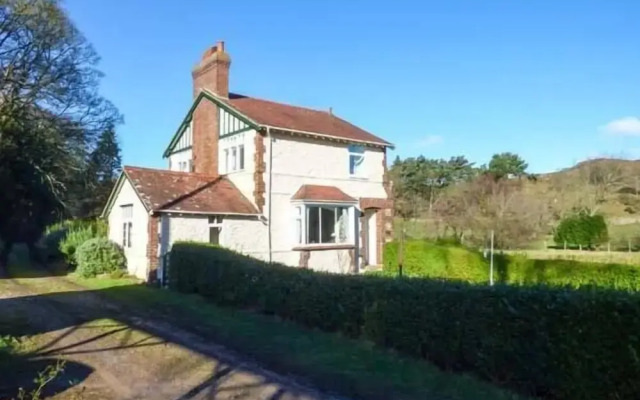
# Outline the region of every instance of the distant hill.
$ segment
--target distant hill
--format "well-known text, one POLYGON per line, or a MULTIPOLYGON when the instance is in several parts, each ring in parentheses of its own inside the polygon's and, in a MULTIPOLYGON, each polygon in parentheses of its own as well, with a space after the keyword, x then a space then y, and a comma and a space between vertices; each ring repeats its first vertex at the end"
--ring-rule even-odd
POLYGON ((549 198, 550 204, 555 204, 557 209, 575 202, 593 208, 607 217, 609 223, 616 225, 640 222, 640 160, 633 160, 610 158, 599 158, 583 161, 571 167, 555 172, 537 175, 537 180, 528 185, 527 189, 549 198))

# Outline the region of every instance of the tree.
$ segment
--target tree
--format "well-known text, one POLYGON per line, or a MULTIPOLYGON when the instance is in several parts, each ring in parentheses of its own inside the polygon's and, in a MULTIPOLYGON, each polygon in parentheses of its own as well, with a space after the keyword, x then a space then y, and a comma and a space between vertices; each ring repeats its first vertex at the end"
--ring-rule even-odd
POLYGON ((516 154, 508 152, 502 152, 504 153, 494 154, 487 168, 487 172, 493 175, 497 179, 516 177, 522 177, 527 176, 526 172, 528 165, 521 157, 516 154))
POLYGON ((110 126, 101 133, 96 146, 89 156, 85 184, 85 189, 81 193, 81 201, 83 205, 80 210, 80 216, 85 217, 94 217, 99 215, 107 200, 121 170, 121 154, 114 127, 110 126))
POLYGON ((591 215, 585 212, 579 212, 562 220, 556 229, 554 236, 554 240, 558 245, 562 245, 566 244, 590 248, 605 243, 608 239, 608 229, 603 215, 591 215))
POLYGON ((45 225, 66 209, 69 196, 69 186, 86 165, 89 152, 95 146, 97 135, 120 120, 117 110, 106 100, 99 95, 97 89, 101 74, 96 68, 98 58, 92 47, 78 31, 55 0, 0 0, 0 183, 3 189, 0 193, 0 238, 5 244, 0 256, 0 275, 4 272, 7 256, 14 242, 24 241, 32 248, 45 225))

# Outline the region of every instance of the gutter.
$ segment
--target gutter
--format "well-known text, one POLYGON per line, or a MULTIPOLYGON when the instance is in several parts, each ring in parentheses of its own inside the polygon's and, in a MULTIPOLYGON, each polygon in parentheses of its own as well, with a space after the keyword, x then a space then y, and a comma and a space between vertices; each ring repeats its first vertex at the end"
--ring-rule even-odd
POLYGON ((269 151, 268 174, 268 207, 267 211, 268 215, 268 257, 269 263, 272 263, 272 228, 271 224, 272 216, 272 176, 273 146, 273 139, 270 132, 270 127, 266 128, 267 137, 269 141, 269 151))
POLYGON ((276 127, 262 124, 262 126, 268 129, 266 130, 273 129, 285 132, 289 132, 301 135, 307 135, 313 137, 325 138, 348 143, 357 143, 374 146, 385 147, 395 149, 395 145, 391 143, 384 143, 371 141, 352 139, 325 134, 315 132, 276 127))

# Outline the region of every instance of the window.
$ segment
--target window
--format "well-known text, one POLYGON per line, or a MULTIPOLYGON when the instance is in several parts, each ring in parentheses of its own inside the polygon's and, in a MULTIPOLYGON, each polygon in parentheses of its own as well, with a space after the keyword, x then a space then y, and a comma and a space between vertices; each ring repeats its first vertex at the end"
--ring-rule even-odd
POLYGON ((224 150, 225 167, 224 170, 226 174, 236 171, 241 171, 245 169, 245 146, 242 144, 238 145, 229 147, 224 150))
POLYGON ((190 172, 194 172, 194 168, 192 160, 190 160, 192 159, 188 160, 188 171, 190 172))
POLYGON ((348 207, 344 206, 326 205, 306 205, 296 207, 295 222, 295 239, 298 244, 314 244, 347 243, 349 236, 349 216, 348 207))
POLYGON ((303 206, 299 206, 295 208, 295 243, 299 244, 303 243, 302 236, 302 212, 303 206))
POLYGON ((209 243, 211 244, 220 245, 220 237, 222 226, 222 216, 209 216, 209 243))
POLYGON ((132 225, 133 209, 133 205, 129 204, 130 205, 125 205, 121 206, 121 213, 123 222, 122 243, 123 248, 130 248, 132 244, 132 225))
POLYGON ((348 148, 349 154, 349 172, 351 176, 362 176, 363 174, 364 150, 363 146, 350 145, 348 148))
POLYGON ((235 171, 237 170, 237 149, 236 147, 232 147, 231 151, 232 153, 232 170, 235 171))

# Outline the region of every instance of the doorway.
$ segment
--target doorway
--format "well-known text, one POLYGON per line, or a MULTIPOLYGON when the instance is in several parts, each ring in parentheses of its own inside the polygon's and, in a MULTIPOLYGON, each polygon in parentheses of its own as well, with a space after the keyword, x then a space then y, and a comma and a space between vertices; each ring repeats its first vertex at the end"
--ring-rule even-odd
POLYGON ((378 265, 377 254, 377 209, 369 209, 365 211, 363 233, 364 234, 363 241, 365 252, 366 265, 378 265))

